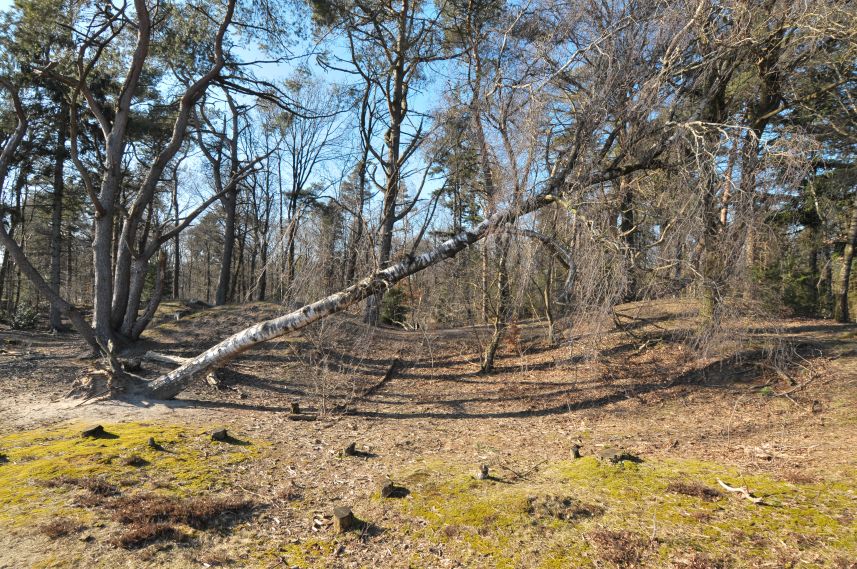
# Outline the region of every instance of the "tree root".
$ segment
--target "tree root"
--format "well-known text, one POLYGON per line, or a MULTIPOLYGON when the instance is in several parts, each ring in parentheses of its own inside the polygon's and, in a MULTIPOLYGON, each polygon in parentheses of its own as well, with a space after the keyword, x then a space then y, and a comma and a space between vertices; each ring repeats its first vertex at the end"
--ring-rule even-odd
POLYGON ((96 400, 110 399, 144 390, 146 382, 143 378, 123 371, 113 371, 97 369, 92 369, 73 383, 70 391, 66 393, 65 398, 80 400, 80 404, 96 400))

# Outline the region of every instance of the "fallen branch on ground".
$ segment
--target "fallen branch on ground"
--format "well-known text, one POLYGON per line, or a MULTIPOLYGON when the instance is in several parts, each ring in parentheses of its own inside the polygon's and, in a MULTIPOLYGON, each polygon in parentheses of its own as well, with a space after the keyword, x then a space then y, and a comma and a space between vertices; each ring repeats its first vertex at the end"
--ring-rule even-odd
POLYGON ((721 487, 723 487, 726 491, 739 494, 743 497, 755 504, 763 504, 763 499, 758 497, 753 496, 747 487, 734 487, 730 486, 718 478, 717 481, 721 487))
POLYGON ((141 357, 144 359, 157 362, 177 365, 181 365, 187 362, 189 358, 178 357, 180 356, 173 356, 152 351, 148 351, 141 357))

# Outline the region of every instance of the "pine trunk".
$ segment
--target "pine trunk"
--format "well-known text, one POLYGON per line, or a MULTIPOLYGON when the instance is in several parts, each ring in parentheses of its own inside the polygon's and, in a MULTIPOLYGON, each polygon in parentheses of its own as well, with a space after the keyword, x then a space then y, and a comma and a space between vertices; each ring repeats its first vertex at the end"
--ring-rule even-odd
MULTIPOLYGON (((68 112, 65 105, 61 105, 59 123, 57 127, 57 140, 54 155, 52 215, 51 224, 50 259, 50 285, 56 291, 60 292, 61 280, 61 259, 62 241, 61 236, 64 192, 64 177, 65 149, 68 112)), ((57 302, 52 302, 50 308, 49 321, 52 330, 61 330, 61 310, 57 302)))
POLYGON ((857 197, 855 197, 855 201, 852 207, 851 216, 842 259, 842 266, 838 281, 838 291, 835 308, 835 317, 838 322, 845 323, 850 322, 848 294, 849 290, 851 270, 855 253, 855 248, 857 248, 857 197))

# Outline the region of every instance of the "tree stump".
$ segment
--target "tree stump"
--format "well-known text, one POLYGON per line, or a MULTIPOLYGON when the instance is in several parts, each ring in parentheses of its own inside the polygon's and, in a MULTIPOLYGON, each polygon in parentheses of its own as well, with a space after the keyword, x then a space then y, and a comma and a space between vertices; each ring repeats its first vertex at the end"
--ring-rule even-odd
POLYGON ((86 430, 81 433, 82 437, 87 438, 97 438, 101 437, 105 435, 105 431, 102 425, 98 425, 94 427, 86 430))
POLYGON ((386 479, 380 490, 380 494, 382 498, 386 498, 399 499, 404 498, 410 494, 410 492, 405 486, 396 486, 390 479, 386 479))
POLYGON ((221 430, 214 431, 211 436, 211 440, 218 441, 222 442, 228 440, 228 434, 226 429, 219 429, 221 430))
POLYGON ((634 455, 627 451, 621 449, 611 448, 606 448, 597 452, 596 456, 600 461, 615 464, 619 464, 625 461, 636 463, 644 462, 638 456, 634 455))
POLYGON ((338 533, 344 533, 355 527, 355 518, 350 507, 335 507, 333 516, 334 526, 334 530, 338 533))
POLYGON ((173 316, 176 321, 178 321, 186 316, 192 314, 192 310, 188 309, 182 309, 175 312, 174 312, 173 316))
POLYGON ((146 466, 150 463, 138 455, 134 454, 127 458, 124 462, 126 465, 134 467, 141 467, 146 466))

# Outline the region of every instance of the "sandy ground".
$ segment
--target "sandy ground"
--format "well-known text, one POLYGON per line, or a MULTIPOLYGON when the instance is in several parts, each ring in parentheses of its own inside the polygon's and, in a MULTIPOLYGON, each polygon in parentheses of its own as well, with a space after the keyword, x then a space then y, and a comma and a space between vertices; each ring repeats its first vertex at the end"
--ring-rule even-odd
MULTIPOLYGON (((95 364, 76 357, 83 348, 72 336, 0 331, 0 435, 53 426, 137 422, 187 425, 205 431, 224 426, 241 438, 264 443, 266 451, 247 471, 237 469, 230 477, 242 492, 268 505, 265 511, 227 537, 205 536, 192 547, 165 548, 155 545, 131 556, 106 544, 73 544, 74 563, 132 566, 342 566, 369 567, 430 566, 492 566, 490 559, 476 563, 399 530, 401 511, 381 508, 372 497, 387 477, 420 472, 440 462, 448 469, 474 470, 487 463, 498 476, 513 480, 551 461, 568 458, 570 446, 579 440, 585 455, 613 446, 629 449, 648 460, 673 459, 708 461, 753 473, 805 481, 844 479, 857 473, 854 445, 857 439, 857 327, 805 320, 786 320, 759 325, 747 335, 752 348, 775 343, 788 346, 776 360, 762 360, 757 349, 733 350, 703 359, 685 339, 686 306, 662 306, 652 315, 636 305, 623 306, 626 327, 595 336, 589 331, 567 331, 559 347, 546 347, 540 328, 522 325, 519 341, 506 343, 496 374, 479 375, 477 353, 488 331, 479 329, 433 332, 389 330, 370 331, 346 315, 295 338, 276 341, 245 354, 219 373, 225 384, 220 390, 200 382, 172 402, 116 401, 84 402, 63 398, 71 383, 95 364), (281 543, 304 542, 318 534, 316 519, 328 524, 332 505, 345 503, 370 518, 379 535, 369 532, 304 565, 283 554, 262 562, 255 557, 259 535, 281 543), (354 441, 367 456, 344 464, 341 450, 354 441), (300 508, 277 501, 287 488, 300 488, 300 508), (291 403, 297 402, 316 421, 290 421, 291 403), (383 380, 395 358, 393 374, 383 380)), ((258 304, 249 309, 225 308, 202 310, 176 322, 165 317, 142 344, 125 353, 129 358, 151 350, 187 357, 255 320, 276 314, 277 306, 258 304)), ((0 567, 65 566, 62 556, 47 556, 45 537, 20 529, 0 535, 0 567)), ((170 367, 144 361, 144 373, 152 378, 170 367)), ((612 566, 609 560, 581 566, 612 566)), ((853 567, 843 556, 841 567, 853 567)))

